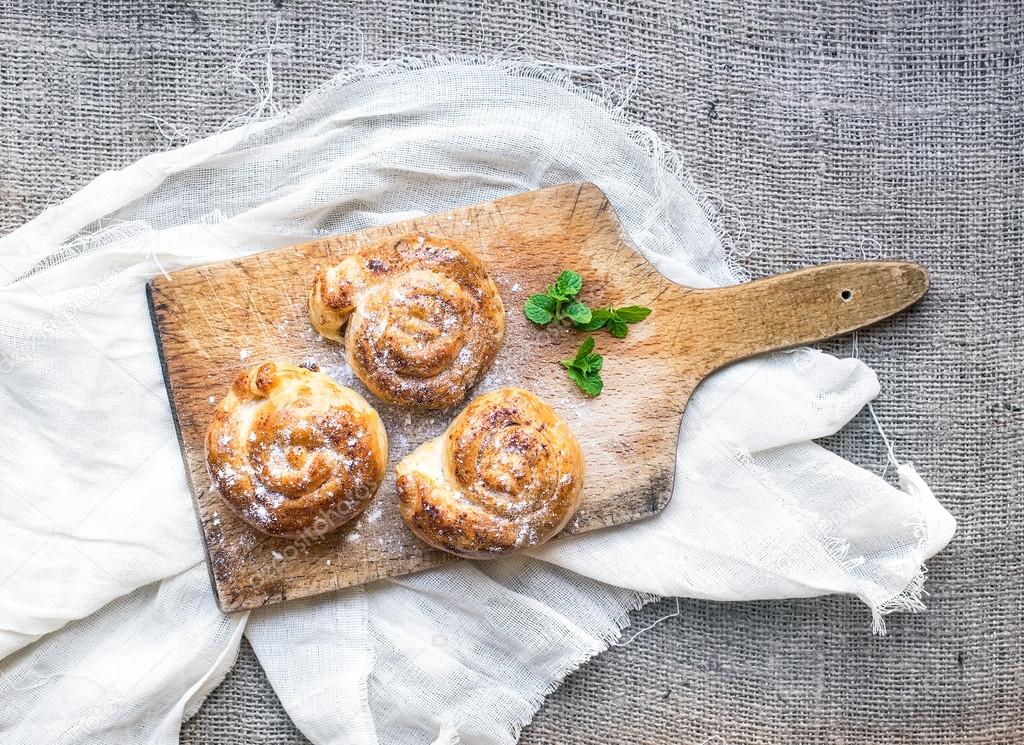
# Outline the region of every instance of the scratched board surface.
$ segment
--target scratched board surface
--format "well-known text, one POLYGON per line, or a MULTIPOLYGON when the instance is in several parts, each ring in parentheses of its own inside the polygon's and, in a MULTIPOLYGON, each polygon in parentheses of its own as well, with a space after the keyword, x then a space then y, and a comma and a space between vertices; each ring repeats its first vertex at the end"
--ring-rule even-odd
POLYGON ((657 300, 668 283, 631 247, 604 195, 594 186, 574 184, 546 189, 450 212, 182 271, 152 280, 147 291, 190 484, 206 541, 214 585, 224 611, 244 609, 434 567, 454 559, 422 543, 406 527, 398 514, 393 468, 402 457, 423 442, 441 433, 464 403, 448 411, 420 413, 384 403, 370 394, 347 366, 341 346, 320 337, 309 325, 306 309, 307 289, 318 267, 334 263, 356 248, 415 231, 458 239, 481 257, 499 288, 507 313, 507 335, 494 365, 471 392, 470 397, 507 385, 523 386, 541 396, 566 419, 580 440, 587 466, 581 509, 562 535, 577 534, 650 516, 664 508, 671 494, 676 440, 686 390, 677 374, 655 360, 667 354, 663 343, 671 313, 659 313, 657 300), (271 538, 253 529, 228 509, 211 485, 205 465, 204 436, 215 406, 239 371, 266 359, 317 363, 324 372, 358 391, 379 410, 390 438, 388 477, 362 516, 334 533, 314 539, 271 538), (606 391, 598 398, 588 400, 565 375, 557 361, 572 355, 583 336, 572 330, 534 327, 520 312, 526 297, 544 287, 565 266, 579 270, 585 279, 584 297, 593 307, 640 302, 656 308, 649 320, 632 327, 626 340, 600 337, 606 391))

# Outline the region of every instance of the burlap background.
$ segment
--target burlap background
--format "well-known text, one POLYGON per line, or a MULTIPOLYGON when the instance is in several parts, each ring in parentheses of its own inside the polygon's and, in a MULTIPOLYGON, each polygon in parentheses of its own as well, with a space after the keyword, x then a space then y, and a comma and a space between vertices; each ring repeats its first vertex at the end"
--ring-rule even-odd
MULTIPOLYGON (((504 2, 501 8, 460 0, 443 4, 397 0, 321 6, 284 0, 204 6, 188 3, 19 3, 0 1, 0 230, 19 224, 98 174, 161 147, 206 135, 253 102, 251 91, 230 69, 240 53, 267 38, 267 21, 280 23, 275 96, 287 105, 361 52, 378 59, 412 43, 482 53, 519 45, 536 54, 589 63, 623 59, 638 76, 631 112, 684 152, 696 177, 743 217, 729 221, 754 275, 861 254, 919 260, 932 270, 933 290, 912 313, 861 334, 861 352, 884 382, 877 412, 902 457, 912 459, 961 523, 953 544, 931 564, 926 615, 890 617, 890 636, 872 638, 868 611, 849 598, 723 605, 685 600, 682 615, 599 657, 565 681, 523 735, 523 742, 702 742, 717 734, 727 743, 998 743, 1024 741, 1024 661, 1022 655, 1024 509, 1019 490, 1022 473, 1022 191, 1024 115, 1024 18, 1007 3, 851 2, 829 10, 820 3, 753 2, 678 6, 670 0, 627 3, 504 2)), ((184 743, 304 742, 284 714, 247 646, 234 670, 184 730, 184 743)), ((885 449, 866 414, 827 444, 863 466, 881 469, 885 449)), ((675 607, 668 600, 635 615, 640 625, 675 607)), ((830 348, 848 350, 849 338, 830 348)))

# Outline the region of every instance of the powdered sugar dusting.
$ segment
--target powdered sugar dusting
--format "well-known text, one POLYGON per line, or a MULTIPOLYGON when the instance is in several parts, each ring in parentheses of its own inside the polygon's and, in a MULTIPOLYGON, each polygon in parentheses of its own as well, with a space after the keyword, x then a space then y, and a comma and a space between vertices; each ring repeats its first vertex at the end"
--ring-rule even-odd
MULTIPOLYGON (((426 547, 406 529, 397 508, 394 469, 398 462, 422 444, 439 436, 468 402, 489 391, 510 386, 525 387, 542 395, 577 431, 593 402, 578 394, 572 387, 559 385, 564 374, 555 360, 540 357, 529 335, 524 338, 513 315, 519 312, 530 284, 511 274, 506 277, 492 276, 502 289, 509 334, 492 365, 482 374, 461 402, 444 411, 419 412, 384 403, 369 391, 348 365, 343 345, 322 338, 308 322, 303 296, 293 293, 295 316, 271 318, 270 334, 280 333, 280 340, 260 341, 257 357, 270 353, 275 358, 316 366, 333 380, 358 392, 380 413, 388 435, 388 463, 380 490, 363 512, 337 531, 316 537, 296 551, 294 539, 267 539, 237 519, 225 518, 224 525, 214 524, 211 529, 221 530, 226 548, 237 544, 232 561, 272 561, 285 573, 298 552, 309 550, 328 574, 346 571, 359 561, 370 562, 382 555, 392 557, 421 555, 426 547), (524 359, 539 360, 536 365, 523 363, 524 359)), ((532 546, 538 539, 530 520, 513 517, 531 508, 512 499, 506 508, 515 525, 514 546, 532 546)), ((265 469, 279 476, 287 473, 287 449, 279 445, 269 451, 265 469)), ((235 482, 249 475, 232 470, 217 474, 222 479, 235 482)), ((470 359, 472 351, 464 347, 455 355, 461 365, 470 359)), ((240 360, 251 359, 253 352, 247 348, 238 352, 240 360)), ((270 489, 264 495, 267 501, 264 511, 276 501, 270 489)), ((459 320, 452 316, 439 325, 450 327, 459 320)), ((352 436, 341 441, 346 447, 354 445, 352 436)), ((209 404, 214 406, 219 397, 210 395, 209 404)), ((560 475, 559 484, 565 484, 568 475, 560 475)), ((254 519, 262 517, 257 506, 254 519)), ((511 473, 517 465, 508 461, 511 473)))

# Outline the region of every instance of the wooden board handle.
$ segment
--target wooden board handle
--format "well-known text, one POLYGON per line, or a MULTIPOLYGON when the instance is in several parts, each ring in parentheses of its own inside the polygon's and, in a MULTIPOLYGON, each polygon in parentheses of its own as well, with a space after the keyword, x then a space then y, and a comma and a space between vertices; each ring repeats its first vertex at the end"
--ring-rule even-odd
POLYGON ((765 352, 817 342, 873 324, 910 306, 922 297, 928 288, 928 274, 924 268, 914 263, 870 261, 834 263, 795 271, 729 287, 686 292, 683 311, 700 313, 700 339, 677 339, 676 353, 703 360, 705 373, 732 362, 765 352))

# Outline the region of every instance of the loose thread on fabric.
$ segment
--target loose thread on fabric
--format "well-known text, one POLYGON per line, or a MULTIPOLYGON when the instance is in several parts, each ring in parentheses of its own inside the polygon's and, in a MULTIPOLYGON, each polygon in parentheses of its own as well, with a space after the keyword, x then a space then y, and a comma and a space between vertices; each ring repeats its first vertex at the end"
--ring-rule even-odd
POLYGON ((633 643, 638 637, 669 619, 680 616, 681 610, 680 600, 677 596, 675 599, 675 611, 660 617, 654 621, 638 630, 627 639, 623 641, 612 642, 610 646, 619 647, 624 647, 633 643))
MULTIPOLYGON (((903 464, 897 457, 891 441, 884 429, 880 421, 874 408, 873 402, 868 401, 867 408, 869 413, 882 440, 887 452, 887 461, 880 476, 885 479, 891 466, 898 470, 903 464)), ((860 360, 859 338, 857 330, 852 333, 851 350, 851 356, 855 359, 860 360)))
POLYGON ((264 42, 250 47, 243 51, 228 68, 236 77, 249 84, 256 96, 256 102, 241 114, 224 122, 218 130, 218 133, 257 122, 267 116, 271 118, 281 116, 284 112, 276 99, 274 61, 276 55, 289 56, 290 52, 287 46, 279 42, 280 30, 280 20, 276 18, 272 24, 268 23, 266 27, 266 38, 264 42), (245 65, 253 58, 259 59, 262 72, 262 80, 245 72, 245 65))
MULTIPOLYGON (((907 612, 916 613, 926 610, 921 596, 927 593, 924 586, 927 576, 927 567, 922 563, 918 571, 903 590, 893 598, 871 606, 872 618, 872 633, 883 637, 887 632, 884 616, 894 612, 907 612)), ((871 401, 867 403, 867 409, 887 451, 887 461, 880 476, 884 479, 887 475, 890 467, 894 467, 903 481, 903 464, 897 457, 891 440, 885 431, 871 401)), ((927 527, 922 521, 914 529, 919 551, 923 553, 923 548, 927 541, 927 527)), ((859 335, 855 330, 852 334, 851 349, 851 357, 860 360, 859 335)), ((860 248, 862 258, 868 259, 863 243, 871 241, 875 246, 881 246, 876 239, 864 239, 860 248)))

